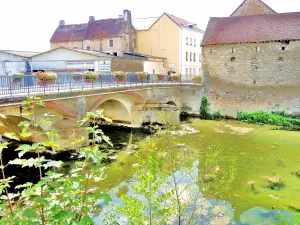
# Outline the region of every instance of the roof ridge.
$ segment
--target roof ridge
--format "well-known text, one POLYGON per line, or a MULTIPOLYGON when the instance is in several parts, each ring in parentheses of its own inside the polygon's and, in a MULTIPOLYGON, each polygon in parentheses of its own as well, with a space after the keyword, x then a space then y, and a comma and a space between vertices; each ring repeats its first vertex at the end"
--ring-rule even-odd
MULTIPOLYGON (((233 12, 230 16, 230 17, 235 13, 237 12, 239 8, 243 6, 247 1, 252 1, 250 0, 244 0, 233 12)), ((271 7, 261 0, 258 0, 258 1, 267 7, 267 8, 275 13, 278 13, 276 11, 271 8, 271 7)))

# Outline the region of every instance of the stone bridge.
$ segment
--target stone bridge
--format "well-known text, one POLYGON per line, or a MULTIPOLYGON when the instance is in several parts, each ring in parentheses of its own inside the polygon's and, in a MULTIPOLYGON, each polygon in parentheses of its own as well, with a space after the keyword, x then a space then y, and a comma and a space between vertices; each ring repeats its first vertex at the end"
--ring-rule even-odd
MULTIPOLYGON (((54 123, 52 128, 56 129, 60 133, 60 137, 57 140, 62 148, 71 148, 71 141, 84 135, 84 129, 77 127, 77 121, 84 117, 85 113, 103 109, 105 115, 113 120, 113 123, 134 127, 138 127, 147 122, 169 122, 175 125, 179 123, 179 116, 182 111, 190 113, 198 113, 202 94, 202 90, 201 86, 190 83, 152 84, 135 85, 130 87, 124 86, 91 89, 56 93, 47 92, 35 93, 35 95, 42 97, 46 104, 45 108, 36 105, 37 119, 42 119, 44 113, 50 113, 54 115, 53 119, 54 123)), ((0 134, 10 133, 8 132, 20 133, 20 127, 18 127, 19 122, 24 120, 29 119, 21 115, 21 104, 23 97, 17 95, 10 98, 2 98, 0 113, 6 115, 6 119, 0 119, 4 126, 0 127, 0 134)), ((22 141, 38 141, 41 137, 34 136, 29 140, 19 137, 22 141)), ((42 127, 38 129, 47 129, 47 127, 42 127)))

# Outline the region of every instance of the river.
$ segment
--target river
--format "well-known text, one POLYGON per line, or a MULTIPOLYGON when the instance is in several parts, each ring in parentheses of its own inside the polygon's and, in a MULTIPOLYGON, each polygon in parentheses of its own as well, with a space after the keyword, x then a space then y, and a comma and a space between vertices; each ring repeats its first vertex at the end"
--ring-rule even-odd
MULTIPOLYGON (((300 178, 294 173, 300 170, 300 132, 295 132, 279 130, 272 126, 262 125, 252 125, 232 120, 226 121, 205 121, 197 119, 190 119, 188 125, 199 131, 199 133, 176 137, 177 143, 183 143, 189 152, 189 156, 192 161, 199 162, 194 170, 198 170, 198 175, 204 170, 207 147, 213 145, 218 145, 221 151, 220 154, 219 166, 220 170, 226 170, 234 158, 236 171, 236 177, 232 182, 230 191, 222 193, 222 197, 234 210, 233 220, 244 222, 241 224, 275 224, 271 217, 276 217, 274 209, 279 210, 290 217, 292 213, 299 213, 300 201, 300 178), (282 177, 283 184, 276 187, 270 187, 267 182, 267 177, 271 177, 276 175, 282 177), (248 181, 256 181, 253 189, 248 181)), ((134 166, 136 162, 136 158, 135 154, 128 154, 128 151, 122 151, 117 156, 116 162, 111 163, 106 172, 108 177, 100 185, 103 189, 117 191, 125 186, 129 186, 128 182, 133 180, 134 172, 134 166)), ((140 155, 146 155, 149 150, 149 138, 146 138, 136 143, 141 147, 138 151, 140 155)), ((204 197, 212 199, 219 199, 218 192, 208 190, 204 192, 204 197)), ((162 144, 166 141, 158 136, 150 139, 158 144, 162 144)))

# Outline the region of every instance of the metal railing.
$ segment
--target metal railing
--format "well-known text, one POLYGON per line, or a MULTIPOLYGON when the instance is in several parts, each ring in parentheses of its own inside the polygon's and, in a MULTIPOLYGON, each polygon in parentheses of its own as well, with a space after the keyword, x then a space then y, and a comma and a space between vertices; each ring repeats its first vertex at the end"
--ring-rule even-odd
POLYGON ((131 74, 127 75, 126 81, 122 82, 118 82, 114 79, 113 75, 100 75, 99 79, 94 82, 89 82, 82 77, 79 79, 72 76, 72 73, 66 73, 64 74, 59 74, 56 79, 54 83, 43 84, 39 81, 35 75, 26 75, 22 77, 9 76, 5 75, 0 76, 0 99, 3 99, 17 97, 21 97, 33 95, 47 95, 63 93, 84 91, 109 88, 113 88, 126 87, 130 88, 138 86, 149 85, 153 84, 160 85, 170 85, 174 84, 191 85, 198 84, 193 81, 194 75, 185 75, 181 76, 179 80, 172 80, 171 76, 166 75, 162 77, 157 77, 157 75, 148 74, 146 79, 143 81, 138 81, 136 74, 131 74))

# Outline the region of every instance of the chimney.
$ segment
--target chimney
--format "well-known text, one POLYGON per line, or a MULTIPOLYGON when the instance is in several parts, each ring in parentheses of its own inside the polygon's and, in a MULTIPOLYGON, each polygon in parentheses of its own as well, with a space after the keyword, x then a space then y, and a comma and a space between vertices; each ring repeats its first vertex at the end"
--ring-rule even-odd
POLYGON ((129 21, 130 25, 132 22, 131 15, 131 11, 126 9, 127 10, 123 10, 123 15, 124 21, 129 21))
POLYGON ((95 17, 93 16, 89 16, 89 21, 95 21, 95 17))
POLYGON ((65 20, 60 20, 59 22, 59 26, 64 26, 65 24, 65 20))

